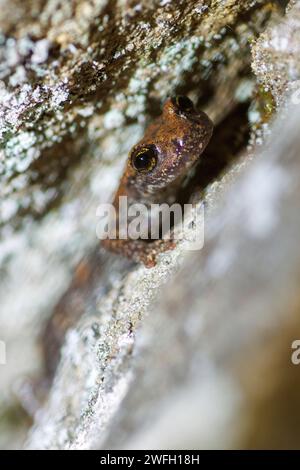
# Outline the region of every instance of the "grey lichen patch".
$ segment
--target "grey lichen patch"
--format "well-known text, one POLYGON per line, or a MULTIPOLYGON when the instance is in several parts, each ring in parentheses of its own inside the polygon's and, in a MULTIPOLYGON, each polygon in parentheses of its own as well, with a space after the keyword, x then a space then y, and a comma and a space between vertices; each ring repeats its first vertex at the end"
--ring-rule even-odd
POLYGON ((280 21, 277 26, 270 27, 263 33, 252 47, 253 60, 252 65, 254 71, 265 90, 272 93, 277 105, 282 104, 288 93, 294 95, 294 100, 299 102, 300 72, 300 67, 298 58, 300 53, 300 5, 297 1, 288 11, 285 19, 280 21))
POLYGON ((299 56, 299 33, 300 17, 299 2, 290 2, 287 8, 287 13, 284 19, 275 16, 272 25, 267 28, 251 46, 252 52, 252 68, 258 80, 256 91, 249 110, 249 120, 251 124, 252 131, 249 145, 249 149, 255 145, 262 145, 266 138, 270 133, 270 122, 274 118, 276 110, 279 108, 284 112, 287 103, 291 101, 293 105, 298 105, 300 101, 300 71, 298 58, 299 56))

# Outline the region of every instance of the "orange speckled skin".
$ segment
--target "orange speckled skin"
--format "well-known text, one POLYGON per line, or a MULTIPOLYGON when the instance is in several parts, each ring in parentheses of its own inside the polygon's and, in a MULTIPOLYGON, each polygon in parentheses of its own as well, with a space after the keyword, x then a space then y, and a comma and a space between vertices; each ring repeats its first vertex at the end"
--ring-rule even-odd
MULTIPOLYGON (((155 203, 176 203, 176 195, 183 181, 192 167, 196 164, 209 141, 212 135, 213 125, 211 121, 205 113, 194 108, 184 111, 179 108, 174 99, 169 98, 164 104, 162 114, 148 126, 142 139, 134 146, 129 155, 124 173, 114 199, 114 206, 118 210, 119 202, 119 196, 128 196, 128 204, 141 203, 148 205, 155 203), (148 145, 155 145, 157 152, 157 164, 151 172, 140 172, 135 169, 132 163, 132 155, 148 145)), ((156 265, 156 257, 158 253, 171 249, 175 246, 173 241, 156 240, 152 242, 146 240, 118 239, 108 239, 102 241, 103 245, 110 250, 124 255, 131 259, 143 262, 148 268, 156 265)))

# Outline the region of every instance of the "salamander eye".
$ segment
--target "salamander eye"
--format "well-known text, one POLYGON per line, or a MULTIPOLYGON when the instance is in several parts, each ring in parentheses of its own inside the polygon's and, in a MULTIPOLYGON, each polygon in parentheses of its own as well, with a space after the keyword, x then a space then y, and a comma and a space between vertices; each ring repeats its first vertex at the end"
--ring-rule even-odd
POLYGON ((186 96, 176 96, 171 99, 172 102, 180 112, 191 112, 194 110, 194 106, 192 101, 186 96))
POLYGON ((132 155, 131 160, 133 167, 139 172, 148 172, 152 171, 155 167, 157 163, 157 160, 158 152, 155 146, 154 145, 150 145, 141 148, 136 152, 132 155))

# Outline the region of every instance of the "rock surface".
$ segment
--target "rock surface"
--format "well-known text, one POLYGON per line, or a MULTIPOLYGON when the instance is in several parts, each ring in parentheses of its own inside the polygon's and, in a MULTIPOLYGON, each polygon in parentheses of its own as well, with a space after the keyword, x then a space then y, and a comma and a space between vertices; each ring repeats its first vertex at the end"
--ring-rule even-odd
POLYGON ((0 158, 1 190, 0 214, 2 240, 0 246, 1 300, 0 333, 7 346, 8 365, 1 366, 0 445, 18 447, 25 438, 27 448, 161 448, 297 446, 297 398, 290 384, 297 383, 297 367, 291 364, 291 342, 297 338, 299 298, 297 292, 299 265, 296 235, 299 229, 299 165, 297 161, 298 135, 299 34, 300 14, 298 2, 291 2, 283 19, 285 2, 249 1, 145 1, 133 2, 94 0, 65 2, 32 0, 24 12, 24 1, 4 2, 5 20, 1 19, 0 112, 1 151, 0 158), (174 93, 187 93, 212 117, 216 125, 214 138, 193 181, 194 197, 199 206, 205 200, 205 249, 188 255, 190 232, 174 251, 163 254, 157 267, 149 270, 100 251, 99 272, 84 293, 78 286, 78 263, 90 258, 97 246, 95 234, 97 204, 111 199, 129 149, 139 138, 147 121, 158 114, 165 97, 174 93), (39 340, 43 327, 54 312, 64 312, 66 327, 59 341, 62 346, 61 359, 45 404, 37 404, 23 377, 44 375, 39 340), (33 428, 28 432, 30 421, 20 407, 20 395, 23 408, 33 411, 33 428))

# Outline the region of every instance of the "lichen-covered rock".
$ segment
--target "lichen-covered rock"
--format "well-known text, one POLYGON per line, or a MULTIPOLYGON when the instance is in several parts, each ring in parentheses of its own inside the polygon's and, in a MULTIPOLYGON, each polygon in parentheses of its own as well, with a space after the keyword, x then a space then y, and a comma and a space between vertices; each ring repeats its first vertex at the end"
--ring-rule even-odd
MULTIPOLYGON (((270 14, 263 2, 200 2, 195 0, 181 3, 152 1, 131 2, 112 2, 103 0, 75 1, 63 3, 53 0, 46 2, 30 1, 24 15, 24 2, 15 2, 15 11, 5 19, 0 45, 1 68, 0 73, 0 127, 1 149, 0 158, 1 194, 0 211, 2 224, 9 222, 19 226, 24 215, 39 217, 47 212, 65 193, 65 181, 70 171, 78 162, 101 158, 101 142, 105 136, 133 121, 143 124, 147 114, 155 113, 167 96, 177 91, 189 91, 205 104, 218 87, 225 87, 223 98, 230 102, 234 93, 234 78, 246 68, 249 61, 247 42, 253 39, 270 14), (247 11, 252 17, 252 25, 242 18, 247 11)), ((212 117, 217 117, 224 112, 224 104, 212 117)), ((4 7, 11 11, 11 2, 4 2, 4 7)))
POLYGON ((292 2, 286 16, 285 20, 276 25, 272 25, 262 34, 252 47, 253 60, 252 65, 253 69, 259 80, 266 90, 272 93, 277 105, 282 104, 287 95, 292 95, 293 104, 299 104, 300 100, 299 90, 300 84, 300 62, 294 59, 300 54, 300 6, 299 2, 292 2))
MULTIPOLYGON (((297 3, 283 20, 285 1, 139 1, 74 0, 62 3, 55 0, 22 2, 2 1, 6 19, 1 21, 0 108, 1 151, 0 156, 0 216, 2 240, 0 246, 0 332, 8 346, 9 362, 1 371, 0 423, 0 447, 19 446, 30 423, 20 406, 32 413, 34 425, 26 439, 28 448, 152 447, 182 447, 181 436, 172 432, 174 418, 186 435, 184 447, 245 445, 262 445, 264 436, 254 441, 256 420, 265 405, 255 384, 235 362, 245 347, 254 358, 254 346, 263 358, 255 363, 258 371, 265 371, 266 350, 259 347, 267 331, 274 328, 274 339, 281 327, 289 334, 292 321, 283 319, 280 282, 292 296, 298 258, 292 233, 297 230, 298 168, 293 150, 286 162, 283 155, 298 145, 297 118, 283 120, 273 131, 269 119, 276 114, 276 105, 285 101, 284 88, 296 83, 299 68, 297 3), (190 231, 174 251, 162 254, 157 267, 149 270, 98 250, 95 234, 97 205, 110 199, 118 183, 127 151, 139 138, 147 121, 158 114, 165 97, 174 93, 188 93, 215 121, 214 137, 191 183, 195 202, 200 206, 202 197, 206 205, 206 240, 204 250, 186 260, 185 269, 173 280, 185 257, 190 231), (43 381, 43 365, 39 346, 42 328, 49 317, 59 332, 55 350, 62 355, 47 399, 41 408, 25 376, 43 381), (85 259, 94 261, 93 281, 84 289, 80 283, 85 259), (265 152, 260 149, 268 133, 278 138, 265 152), (239 414, 242 406, 253 411, 252 416, 239 414), (201 416, 194 427, 188 417, 201 416), (279 130, 283 128, 289 140, 282 139, 279 130)), ((277 405, 274 389, 281 384, 270 376, 268 394, 277 405)), ((265 419, 266 431, 273 421, 265 419)))

